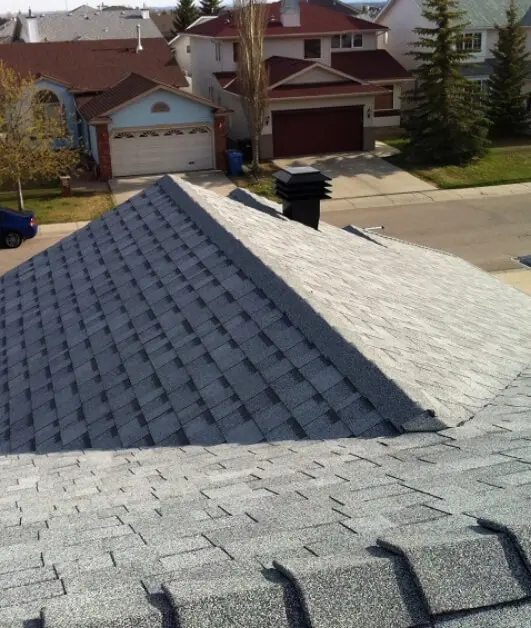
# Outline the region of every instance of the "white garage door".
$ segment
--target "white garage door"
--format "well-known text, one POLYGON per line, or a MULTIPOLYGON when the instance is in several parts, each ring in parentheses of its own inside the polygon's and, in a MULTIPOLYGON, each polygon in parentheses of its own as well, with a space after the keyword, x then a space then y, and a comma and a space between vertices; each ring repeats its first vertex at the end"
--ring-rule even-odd
POLYGON ((213 169, 213 143, 212 130, 204 125, 195 127, 181 127, 158 129, 144 129, 132 131, 116 131, 112 133, 110 144, 113 176, 123 176, 149 174, 160 174, 193 170, 213 169))

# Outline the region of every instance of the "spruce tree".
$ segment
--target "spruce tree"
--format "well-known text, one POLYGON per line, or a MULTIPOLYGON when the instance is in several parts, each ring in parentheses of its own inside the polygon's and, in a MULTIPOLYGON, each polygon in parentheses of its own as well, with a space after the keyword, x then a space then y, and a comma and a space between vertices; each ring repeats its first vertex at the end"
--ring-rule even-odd
POLYGON ((491 134, 499 136, 514 136, 523 132, 528 126, 528 116, 526 104, 526 97, 523 93, 523 88, 527 78, 527 64, 529 56, 526 52, 526 33, 519 20, 515 0, 511 0, 506 13, 507 21, 504 27, 497 26, 498 34, 498 41, 496 46, 492 51, 494 59, 494 67, 488 83, 488 116, 491 123, 491 134))
POLYGON ((414 73, 416 84, 411 99, 413 106, 405 125, 410 135, 410 143, 406 153, 409 159, 424 164, 441 165, 466 163, 475 157, 484 155, 488 147, 488 122, 476 86, 461 75, 461 64, 469 59, 471 55, 463 50, 461 44, 465 27, 462 13, 458 8, 458 0, 424 0, 423 16, 430 24, 425 27, 418 27, 413 30, 419 38, 411 44, 414 49, 409 53, 419 62, 414 73))
POLYGON ((175 10, 172 24, 173 28, 173 34, 174 36, 188 27, 198 16, 197 10, 194 4, 194 0, 179 0, 179 1, 175 10))
POLYGON ((217 15, 221 8, 221 0, 200 0, 200 11, 201 15, 217 15))

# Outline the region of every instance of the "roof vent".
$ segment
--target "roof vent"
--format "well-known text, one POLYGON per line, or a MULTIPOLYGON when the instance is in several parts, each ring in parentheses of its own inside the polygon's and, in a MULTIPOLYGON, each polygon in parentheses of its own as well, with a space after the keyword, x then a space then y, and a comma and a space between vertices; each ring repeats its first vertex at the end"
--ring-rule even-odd
POLYGON ((283 207, 283 215, 291 219, 318 230, 320 215, 320 200, 330 198, 329 182, 331 179, 313 167, 292 167, 282 169, 273 175, 276 183, 276 195, 282 199, 283 207))
POLYGON ((137 42, 136 53, 138 54, 143 51, 143 48, 141 40, 141 28, 139 24, 136 25, 137 33, 137 42))

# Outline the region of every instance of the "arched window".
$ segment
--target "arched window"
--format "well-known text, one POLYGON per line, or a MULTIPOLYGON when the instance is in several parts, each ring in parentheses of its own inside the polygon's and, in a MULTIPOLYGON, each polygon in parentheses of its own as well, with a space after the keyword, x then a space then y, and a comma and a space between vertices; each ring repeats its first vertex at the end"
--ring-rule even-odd
POLYGON ((57 122, 64 123, 64 114, 62 105, 57 95, 50 90, 44 89, 38 91, 35 95, 33 100, 36 111, 36 115, 42 115, 43 117, 55 119, 57 122))
POLYGON ((168 104, 164 102, 160 101, 153 104, 151 108, 151 113, 166 113, 170 111, 170 108, 168 104))

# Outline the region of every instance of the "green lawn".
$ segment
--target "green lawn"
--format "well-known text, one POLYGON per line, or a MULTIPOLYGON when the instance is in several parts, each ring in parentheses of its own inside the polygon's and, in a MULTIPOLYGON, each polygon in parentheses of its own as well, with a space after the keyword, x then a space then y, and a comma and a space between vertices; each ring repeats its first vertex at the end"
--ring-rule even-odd
MULTIPOLYGON (((59 188, 43 187, 39 189, 24 190, 25 209, 35 211, 37 223, 42 224, 84 221, 90 221, 100 216, 114 206, 111 195, 103 191, 89 192, 73 190, 72 197, 62 197, 59 188)), ((0 204, 17 210, 17 201, 15 192, 4 191, 0 193, 0 204)))
POLYGON ((248 189, 254 193, 263 196, 272 200, 278 201, 278 199, 275 195, 274 186, 274 182, 272 175, 280 169, 271 162, 265 162, 261 164, 260 176, 254 177, 246 174, 239 176, 230 176, 231 180, 239 187, 248 189))
POLYGON ((435 168, 424 168, 407 164, 400 154, 387 158, 388 161, 427 181, 431 182, 444 189, 497 185, 531 181, 531 143, 508 146, 495 146, 491 148, 487 156, 463 166, 451 166, 435 168))

